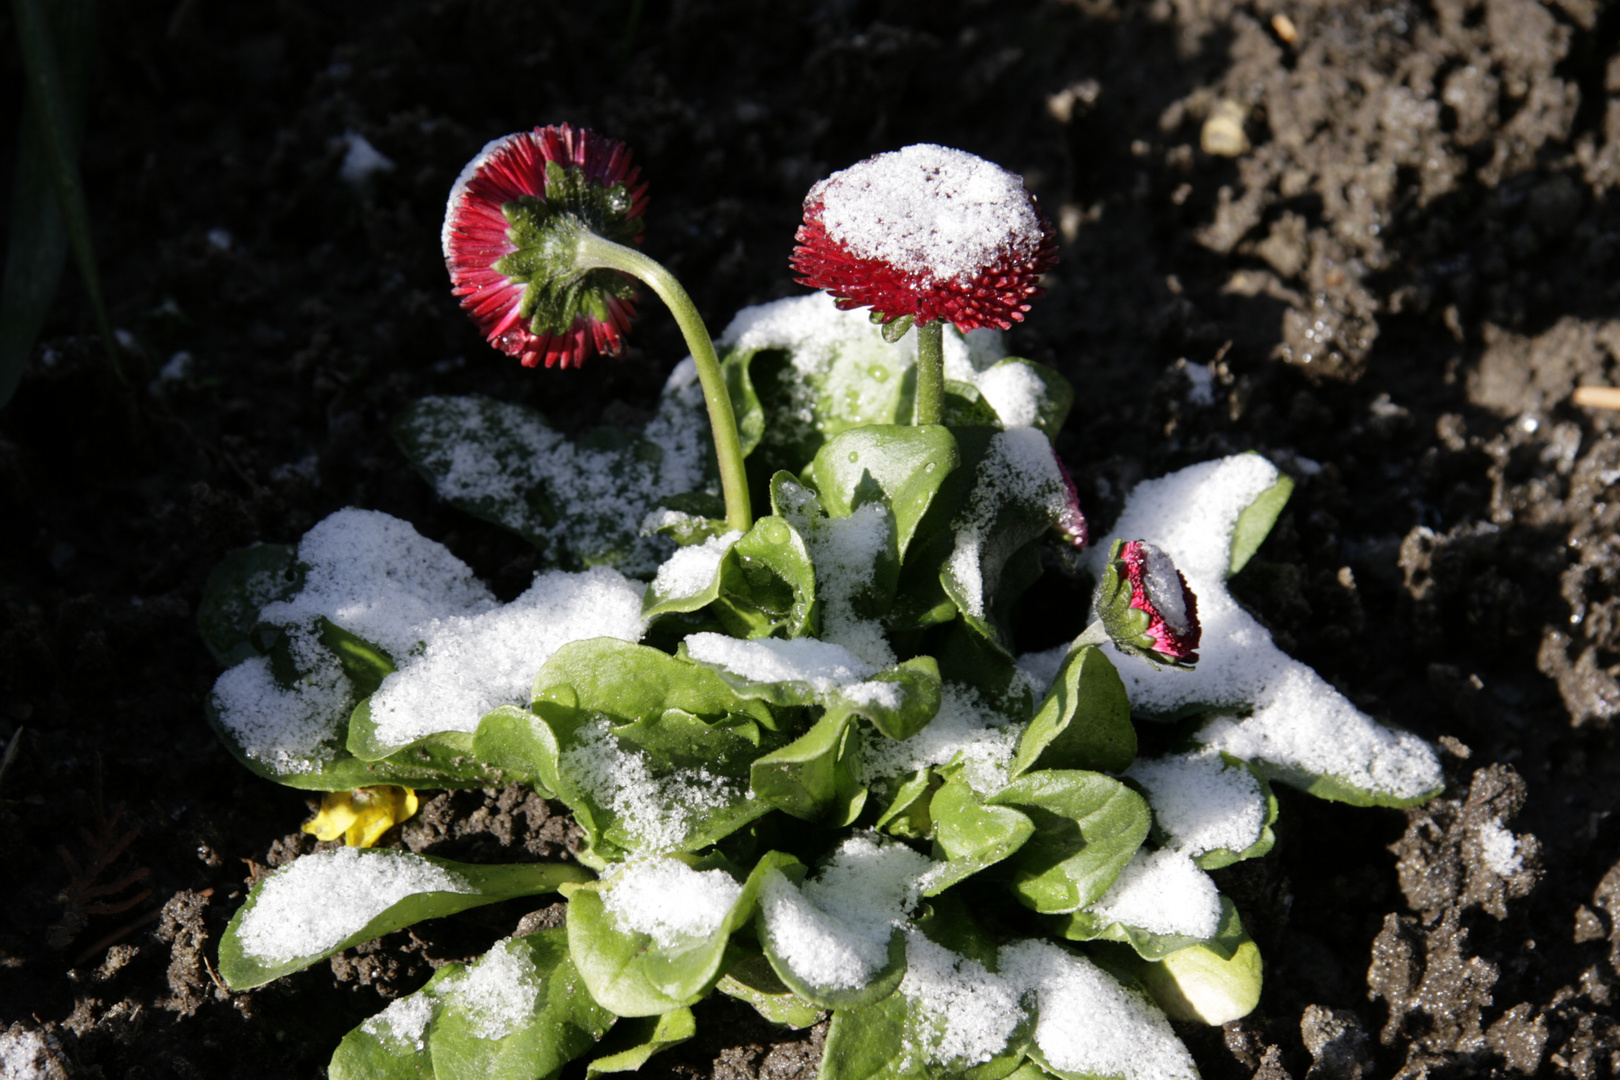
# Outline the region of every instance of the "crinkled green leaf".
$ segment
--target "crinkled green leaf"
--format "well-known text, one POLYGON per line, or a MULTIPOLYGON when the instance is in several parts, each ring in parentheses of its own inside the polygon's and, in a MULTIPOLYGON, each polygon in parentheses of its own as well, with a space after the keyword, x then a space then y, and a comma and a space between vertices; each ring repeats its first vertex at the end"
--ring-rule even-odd
POLYGON ((941 863, 924 881, 923 896, 933 896, 985 868, 1006 859, 1026 843, 1035 832, 1035 825, 1025 813, 1007 806, 986 805, 963 779, 956 777, 947 782, 934 793, 929 810, 933 823, 933 857, 941 863))
MULTIPOLYGON (((316 946, 309 953, 290 958, 265 957, 250 953, 240 936, 240 927, 268 890, 283 887, 288 866, 260 881, 231 920, 220 943, 220 973, 233 989, 249 989, 303 968, 344 949, 416 923, 506 899, 556 891, 563 883, 589 880, 593 875, 577 865, 540 863, 493 866, 474 865, 384 849, 362 849, 355 857, 365 860, 388 859, 435 865, 455 875, 466 892, 431 891, 411 894, 390 905, 367 922, 362 929, 329 946, 316 946)), ((320 905, 324 898, 315 895, 310 902, 320 905)), ((325 858, 319 854, 302 858, 325 858)))
POLYGON ((930 650, 937 656, 940 669, 949 672, 951 681, 976 691, 986 705, 1010 721, 1023 723, 1031 716, 1035 703, 1029 682, 1017 668, 1016 658, 994 638, 974 630, 961 619, 932 631, 930 650))
POLYGON ((1027 906, 1044 913, 1068 913, 1097 901, 1108 889, 1147 836, 1151 822, 1148 806, 1142 796, 1118 780, 1096 773, 1071 770, 1053 770, 1025 774, 985 801, 989 804, 1014 807, 1032 819, 1036 833, 1010 858, 1014 894, 1027 906))
POLYGON ((945 395, 942 422, 951 427, 1001 427, 1001 422, 995 410, 973 383, 948 378, 944 384, 945 395))
POLYGON ((874 1002, 834 1010, 828 1027, 818 1080, 931 1080, 935 1073, 925 1057, 908 1044, 911 1018, 907 1000, 900 994, 891 994, 874 1002))
MULTIPOLYGON (((646 934, 623 927, 601 898, 614 887, 612 878, 571 889, 567 925, 571 955, 594 999, 619 1016, 654 1016, 696 1003, 710 991, 728 965, 726 953, 731 934, 753 916, 761 872, 756 868, 715 934, 665 947, 646 934)), ((682 859, 698 871, 730 870, 722 856, 710 855, 700 859, 682 859)), ((786 858, 774 854, 761 861, 769 866, 786 858)))
POLYGON ((1290 497, 1294 487, 1294 480, 1286 474, 1279 474, 1277 481, 1258 496, 1239 514, 1231 536, 1228 577, 1234 575, 1244 567, 1267 536, 1290 497))
POLYGON ((1134 759, 1138 740, 1130 716, 1130 704, 1123 683, 1114 666, 1100 649, 1088 645, 1068 653, 1048 694, 1020 738, 1010 770, 1015 777, 1034 769, 1079 769, 1113 772, 1125 771, 1134 759))
POLYGON ((858 757, 860 733, 848 709, 830 709, 802 737, 754 760, 751 770, 751 787, 758 797, 795 817, 839 827, 852 823, 864 807, 867 791, 854 775, 853 762, 858 757))
POLYGON ((870 501, 884 502, 894 517, 898 555, 904 560, 916 531, 943 484, 962 462, 954 434, 944 426, 876 426, 851 429, 828 441, 811 463, 809 474, 829 516, 843 518, 870 501))
POLYGON ((944 781, 932 767, 922 769, 905 779, 896 789, 887 808, 882 811, 873 826, 898 837, 914 840, 926 840, 931 836, 933 828, 930 806, 933 795, 944 781))
POLYGON ((778 977, 763 953, 751 952, 738 959, 715 986, 719 991, 750 1005, 768 1021, 795 1030, 801 1030, 817 1023, 826 1015, 825 1011, 798 997, 778 977))
POLYGON ((698 850, 771 810, 769 804, 749 797, 748 776, 754 758, 788 741, 767 706, 736 694, 709 668, 641 646, 605 638, 571 643, 556 651, 536 677, 532 710, 556 745, 507 713, 491 722, 485 751, 501 759, 530 761, 547 787, 573 810, 588 839, 591 861, 609 860, 642 850, 698 850))
POLYGON ((754 638, 776 635, 794 639, 811 631, 815 614, 816 580, 813 564, 803 537, 783 518, 769 515, 761 519, 728 550, 721 561, 718 594, 713 609, 732 636, 754 638))
POLYGON ((552 1080, 567 1063, 587 1052, 614 1023, 615 1017, 591 998, 573 964, 565 930, 545 930, 499 943, 460 978, 453 976, 438 984, 437 1010, 429 1028, 427 1041, 436 1080, 552 1080), (477 992, 478 968, 499 961, 504 972, 516 963, 526 968, 523 990, 533 987, 534 999, 531 1007, 504 1016, 500 1010, 503 1001, 492 1005, 489 995, 477 992))
POLYGON ((198 628, 206 646, 222 666, 229 666, 261 653, 253 642, 252 633, 259 620, 259 612, 265 605, 290 597, 300 588, 295 549, 287 545, 258 544, 251 547, 230 552, 211 571, 204 586, 197 613, 198 628))
POLYGON ((695 1017, 689 1009, 678 1008, 654 1017, 638 1017, 616 1024, 610 1039, 612 1046, 605 1048, 612 1051, 594 1059, 586 1066, 586 1080, 608 1073, 639 1071, 653 1055, 692 1038, 696 1032, 695 1017))

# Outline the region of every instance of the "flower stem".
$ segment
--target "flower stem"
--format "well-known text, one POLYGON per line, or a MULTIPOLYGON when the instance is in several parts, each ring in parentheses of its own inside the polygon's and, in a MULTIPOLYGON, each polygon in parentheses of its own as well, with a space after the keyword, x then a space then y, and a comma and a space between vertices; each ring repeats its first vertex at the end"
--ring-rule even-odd
POLYGON ((943 419, 944 391, 942 335, 944 320, 936 319, 917 326, 917 347, 915 424, 920 425, 941 423, 943 419))
POLYGON ((710 335, 688 294, 668 270, 641 252, 602 238, 586 228, 580 232, 575 267, 581 271, 601 267, 616 269, 642 281, 663 300, 677 321, 695 362, 706 403, 714 441, 726 511, 727 529, 745 532, 753 525, 741 444, 729 393, 710 335))

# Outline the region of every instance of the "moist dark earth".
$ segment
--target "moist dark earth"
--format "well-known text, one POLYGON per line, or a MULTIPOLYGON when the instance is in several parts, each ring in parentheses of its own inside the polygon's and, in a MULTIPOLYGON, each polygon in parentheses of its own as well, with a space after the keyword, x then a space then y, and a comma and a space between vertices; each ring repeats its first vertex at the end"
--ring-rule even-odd
MULTIPOLYGON (((343 1032, 453 961, 562 909, 514 901, 399 933, 253 992, 229 993, 213 974, 218 937, 254 877, 315 845, 297 830, 314 801, 240 769, 206 728, 202 705, 217 671, 192 622, 209 567, 253 541, 288 542, 345 505, 389 511, 446 544, 508 598, 546 563, 521 541, 440 505, 387 436, 389 420, 417 396, 477 392, 536 407, 567 431, 642 421, 683 345, 670 317, 647 301, 624 356, 567 372, 526 370, 485 346, 450 296, 437 241, 445 195, 462 165, 491 137, 566 120, 629 142, 652 188, 645 249, 677 272, 716 331, 742 306, 799 293, 786 265, 805 190, 830 171, 914 142, 959 146, 1023 174, 1060 230, 1063 258, 1010 350, 1061 369, 1080 391, 1059 445, 1096 529, 1108 526, 1134 482, 1219 455, 1255 449, 1300 481, 1290 507, 1234 589, 1290 653, 1313 665, 1363 709, 1435 742, 1448 768, 1448 793, 1419 810, 1355 809, 1284 790, 1275 852, 1217 873, 1264 952, 1267 983, 1258 1009, 1223 1028, 1178 1027, 1206 1078, 1620 1076, 1620 746, 1620 414, 1574 403, 1575 388, 1620 383, 1620 7, 1589 0, 1345 3, 1208 0, 708 0, 212 4, 103 0, 82 165, 100 266, 130 387, 108 376, 82 284, 68 272, 20 391, 0 416, 0 737, 15 752, 0 784, 0 1031, 41 1050, 21 1077, 318 1077, 343 1032), (1503 877, 1482 856, 1482 837, 1498 819, 1517 835, 1521 869, 1503 877), (341 174, 357 135, 392 162, 360 183, 341 174), (1193 364, 1212 372, 1211 399, 1192 394, 1193 364)), ((518 790, 437 794, 388 842, 473 862, 568 857, 572 822, 531 794, 518 790)), ((698 1008, 699 1037, 646 1065, 654 1077, 813 1077, 823 1031, 783 1032, 719 997, 698 1008)), ((1060 585, 1024 611, 1025 647, 1047 646, 1077 625, 1084 595, 1060 585)), ((6 93, 0 177, 12 176, 19 94, 6 93)), ((12 26, 0 17, 4 86, 23 84, 12 26)))

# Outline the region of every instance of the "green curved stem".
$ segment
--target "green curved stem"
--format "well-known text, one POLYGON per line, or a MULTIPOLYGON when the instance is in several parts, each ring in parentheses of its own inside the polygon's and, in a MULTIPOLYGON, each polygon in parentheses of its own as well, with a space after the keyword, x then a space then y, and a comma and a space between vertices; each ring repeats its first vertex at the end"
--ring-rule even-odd
POLYGON ((942 340, 944 321, 937 319, 917 326, 918 340, 915 421, 916 425, 939 424, 943 422, 944 388, 942 340))
POLYGON ((728 529, 745 532, 753 525, 742 449, 729 393, 710 335, 688 294, 666 268, 639 251, 605 239, 585 229, 580 234, 575 265, 580 271, 602 267, 619 270, 645 283, 664 301, 677 321, 696 365, 710 420, 725 503, 728 529))

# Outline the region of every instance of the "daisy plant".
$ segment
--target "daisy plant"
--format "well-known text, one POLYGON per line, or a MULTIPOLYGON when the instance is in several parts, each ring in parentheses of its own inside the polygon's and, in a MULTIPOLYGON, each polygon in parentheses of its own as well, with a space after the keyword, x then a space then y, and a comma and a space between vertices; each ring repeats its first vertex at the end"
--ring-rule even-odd
POLYGON ((1263 964, 1219 871, 1271 848, 1275 781, 1357 805, 1411 806, 1441 789, 1437 758, 1423 741, 1373 721, 1275 643, 1227 591, 1284 507, 1292 482, 1261 456, 1243 453, 1139 484, 1097 545, 1054 443, 1073 397, 1061 374, 1004 352, 1000 331, 1023 318, 1057 255, 1050 225, 1017 176, 957 149, 912 146, 841 171, 811 189, 791 265, 817 292, 740 311, 714 344, 677 283, 637 250, 648 190, 620 143, 561 125, 491 142, 454 184, 443 239, 454 291, 491 344, 528 365, 568 367, 622 350, 639 281, 667 300, 690 344, 642 430, 599 429, 569 440, 533 411, 486 398, 424 398, 394 426, 403 454, 446 501, 540 544, 554 565, 504 604, 452 553, 393 516, 351 507, 320 522, 294 546, 262 545, 234 554, 214 572, 199 612, 204 639, 225 666, 207 705, 217 734, 246 768, 276 783, 329 794, 310 831, 330 842, 259 881, 221 940, 220 972, 232 987, 254 987, 388 932, 491 902, 560 891, 567 925, 509 937, 469 964, 453 963, 352 1031, 334 1051, 332 1077, 552 1078, 579 1057, 588 1076, 634 1069, 695 1033, 706 995, 731 995, 786 1029, 826 1023, 822 1080, 1173 1079, 1197 1074, 1174 1025, 1231 1021, 1256 1005, 1263 964), (572 812, 581 836, 566 863, 460 864, 432 852, 430 836, 390 828, 414 807, 413 789, 526 785, 572 812), (1020 595, 1053 567, 1097 583, 1055 649, 1020 653, 1020 595), (1140 722, 1175 725, 1162 753, 1138 755, 1140 722))

